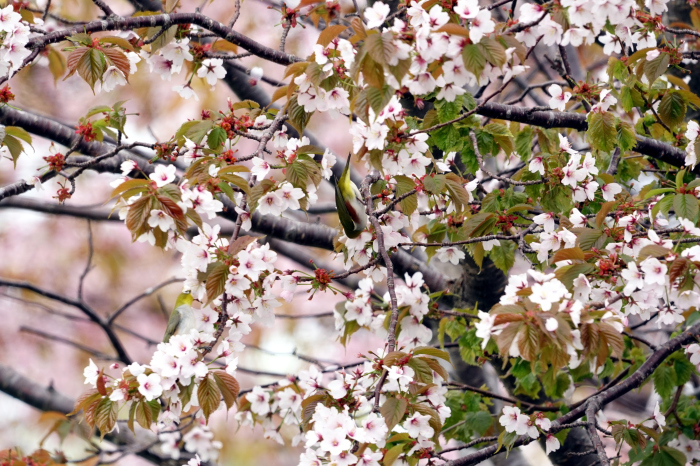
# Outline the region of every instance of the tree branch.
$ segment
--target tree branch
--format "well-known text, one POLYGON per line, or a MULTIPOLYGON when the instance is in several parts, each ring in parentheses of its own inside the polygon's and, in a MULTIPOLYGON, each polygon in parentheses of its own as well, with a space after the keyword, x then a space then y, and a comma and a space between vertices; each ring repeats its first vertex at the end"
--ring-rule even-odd
POLYGON ((81 311, 94 322, 102 328, 117 353, 119 360, 128 365, 132 362, 118 337, 105 319, 84 303, 49 291, 44 290, 30 283, 0 279, 0 286, 4 286, 9 287, 28 290, 52 300, 77 308, 81 311))
MULTIPOLYGON (((35 408, 45 412, 54 411, 66 414, 72 411, 75 401, 58 392, 51 386, 45 387, 20 374, 10 367, 0 364, 0 391, 5 393, 35 408)), ((105 438, 116 445, 135 446, 143 439, 138 439, 125 428, 118 432, 114 432, 106 435, 105 438)), ((166 459, 140 448, 135 454, 155 464, 162 464, 166 459)))
MULTIPOLYGON (((598 395, 598 402, 601 407, 606 405, 643 384, 644 382, 664 360, 684 345, 696 341, 700 336, 700 322, 689 328, 679 335, 659 347, 657 351, 651 354, 641 366, 626 380, 604 391, 598 395)), ((445 466, 464 466, 476 464, 493 456, 498 452, 498 446, 491 446, 482 449, 458 459, 448 462, 445 466)), ((589 405, 586 403, 573 409, 553 422, 552 428, 565 424, 569 424, 584 416, 589 405)), ((528 436, 522 436, 515 442, 514 447, 530 443, 533 439, 528 436)))
POLYGON ((267 47, 232 29, 223 24, 200 13, 174 13, 133 17, 111 17, 105 20, 89 22, 85 24, 52 32, 45 35, 30 39, 26 46, 29 50, 42 49, 47 45, 61 41, 73 34, 120 30, 132 30, 145 27, 161 27, 168 28, 175 25, 184 24, 194 24, 210 31, 219 37, 231 43, 239 46, 259 57, 278 64, 288 65, 302 60, 292 55, 267 47))
MULTIPOLYGON (((479 106, 476 113, 486 117, 518 122, 546 128, 570 128, 585 132, 588 128, 585 114, 579 114, 566 112, 538 111, 531 112, 525 107, 519 107, 496 103, 484 103, 479 106)), ((677 167, 683 167, 685 163, 685 152, 668 144, 636 134, 637 142, 632 150, 677 167)))

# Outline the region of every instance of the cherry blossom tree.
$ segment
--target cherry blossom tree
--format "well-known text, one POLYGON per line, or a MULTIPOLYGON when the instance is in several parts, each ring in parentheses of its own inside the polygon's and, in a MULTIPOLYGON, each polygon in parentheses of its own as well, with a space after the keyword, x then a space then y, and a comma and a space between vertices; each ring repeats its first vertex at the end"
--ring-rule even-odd
MULTIPOLYGON (((444 1, 357 2, 298 0, 270 4, 281 40, 273 48, 238 30, 242 5, 236 0, 232 15, 222 17, 214 2, 84 0, 91 18, 64 17, 60 1, 8 2, 0 11, 0 121, 4 172, 35 156, 47 162, 36 174, 0 186, 0 208, 19 208, 104 222, 119 219, 134 241, 178 256, 179 275, 157 287, 175 284, 191 297, 192 327, 152 346, 148 359, 133 360, 123 338, 130 330, 115 321, 151 289, 108 315, 94 309, 82 295, 91 255, 76 294, 46 289, 43 284, 0 277, 0 287, 75 308, 99 330, 115 353, 112 357, 57 336, 42 335, 92 353, 83 375, 87 390, 63 396, 0 365, 0 390, 43 410, 65 413, 59 424, 78 433, 78 420, 93 430, 82 433, 96 462, 115 461, 134 454, 154 463, 214 464, 228 438, 217 438, 208 423, 214 412, 230 412, 242 430, 260 426, 266 440, 296 447, 299 465, 467 465, 518 454, 518 447, 538 441, 553 463, 675 465, 700 463, 700 321, 698 123, 691 119, 700 104, 694 89, 700 10, 690 1, 679 19, 666 0, 444 1), (333 314, 335 344, 347 346, 365 332, 384 342, 378 347, 363 347, 355 363, 324 365, 309 357, 310 367, 267 384, 241 387, 239 362, 251 332, 268 330, 281 316, 276 310, 301 293, 333 314), (158 84, 175 98, 206 103, 201 113, 178 119, 175 131, 151 142, 126 136, 130 123, 145 103, 111 98, 138 79, 158 84), (65 122, 42 116, 40 108, 17 108, 12 90, 42 67, 55 78, 57 93, 74 83, 110 102, 80 109, 81 119, 65 122), (354 235, 339 226, 328 187, 344 172, 346 160, 367 220, 364 230, 354 235), (109 195, 94 200, 110 204, 111 211, 77 209, 70 204, 87 172, 110 173, 109 195), (315 121, 347 128, 352 141, 336 154, 308 131, 315 121), (653 393, 649 412, 626 418, 610 408, 644 386, 653 393), (339 273, 300 246, 331 250, 345 269, 339 273), (51 204, 24 199, 23 193, 56 188, 51 204), (200 91, 221 82, 228 84, 235 100, 200 91), (249 57, 280 66, 277 75, 242 63, 249 57), (291 53, 287 42, 296 37, 308 38, 291 53), (51 142, 45 153, 31 149, 39 141, 51 142), (326 297, 343 296, 331 310, 326 297)), ((25 456, 47 464, 83 461, 40 450, 29 456, 7 451, 9 463, 25 456)), ((291 318, 309 317, 300 306, 291 318)))

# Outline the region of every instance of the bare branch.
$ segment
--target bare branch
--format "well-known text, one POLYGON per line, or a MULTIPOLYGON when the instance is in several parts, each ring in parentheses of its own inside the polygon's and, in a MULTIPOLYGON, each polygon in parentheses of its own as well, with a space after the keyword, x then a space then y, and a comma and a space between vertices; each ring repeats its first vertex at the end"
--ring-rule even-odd
POLYGON ((82 302, 83 300, 83 287, 84 281, 88 273, 90 272, 94 250, 92 229, 90 220, 87 221, 88 239, 88 247, 89 249, 87 263, 85 268, 80 278, 78 289, 78 300, 82 302))
POLYGON ((137 302, 149 296, 168 285, 175 283, 183 282, 185 279, 177 278, 171 278, 167 280, 147 289, 142 293, 136 296, 127 302, 115 311, 107 320, 107 325, 112 325, 114 322, 114 320, 131 306, 137 302))
POLYGON ((44 290, 30 283, 0 279, 0 286, 10 287, 28 290, 45 297, 76 308, 83 312, 92 321, 101 327, 117 353, 119 360, 128 365, 132 362, 127 353, 122 343, 119 339, 106 320, 99 315, 91 308, 84 303, 49 291, 44 290))
POLYGON ((107 361, 119 361, 119 359, 77 342, 55 335, 25 326, 20 326, 19 331, 22 332, 32 334, 48 340, 59 342, 73 347, 89 354, 97 358, 107 361))

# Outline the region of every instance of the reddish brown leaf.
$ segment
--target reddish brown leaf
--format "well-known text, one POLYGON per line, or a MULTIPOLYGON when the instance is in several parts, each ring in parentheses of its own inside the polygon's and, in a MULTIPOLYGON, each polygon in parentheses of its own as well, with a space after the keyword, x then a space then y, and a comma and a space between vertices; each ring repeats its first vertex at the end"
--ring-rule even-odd
POLYGON ((586 259, 583 251, 578 246, 573 248, 561 249, 554 254, 550 260, 551 265, 557 262, 567 260, 578 260, 582 261, 586 259))
POLYGON ((673 283, 682 275, 684 275, 689 265, 689 261, 683 257, 677 257, 671 264, 669 268, 669 274, 670 282, 673 283))
POLYGON ((128 81, 129 74, 131 65, 126 55, 117 48, 106 48, 102 50, 104 54, 112 64, 124 74, 125 79, 128 81))
POLYGON ((198 387, 198 400, 203 413, 207 422, 208 422, 209 417, 219 406, 221 398, 221 394, 215 382, 207 375, 200 383, 198 387))
POLYGON ((143 234, 150 214, 151 198, 149 195, 136 200, 129 208, 127 215, 126 224, 127 227, 130 231, 134 240, 143 234))
POLYGON ((213 266, 206 281, 207 304, 210 303, 224 292, 226 280, 229 272, 229 268, 226 264, 218 262, 213 266))
POLYGON ((77 68, 77 65, 81 58, 89 49, 88 47, 79 47, 70 53, 68 57, 66 62, 68 70, 68 75, 63 79, 65 80, 76 72, 77 68))
POLYGON ((227 408, 230 409, 236 402, 240 390, 240 386, 237 380, 225 371, 217 370, 213 372, 214 378, 218 387, 220 390, 227 408))
POLYGON ((103 376, 104 369, 102 369, 98 375, 96 383, 96 387, 99 394, 103 396, 107 396, 107 394, 104 377, 103 376))

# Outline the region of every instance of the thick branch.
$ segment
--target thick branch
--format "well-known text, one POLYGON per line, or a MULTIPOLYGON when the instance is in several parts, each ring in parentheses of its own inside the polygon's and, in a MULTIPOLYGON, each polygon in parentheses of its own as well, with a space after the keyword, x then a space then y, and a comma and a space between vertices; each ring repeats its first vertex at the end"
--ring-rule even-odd
POLYGON ((118 215, 110 215, 110 209, 99 209, 92 210, 83 206, 75 206, 63 204, 42 202, 31 199, 15 199, 7 200, 0 203, 0 209, 5 208, 11 209, 12 208, 29 210, 44 213, 55 215, 59 215, 98 221, 110 221, 121 222, 118 215))
POLYGON ((595 413, 600 409, 600 407, 597 396, 587 402, 585 411, 588 424, 587 428, 589 435, 597 453, 600 465, 605 466, 609 466, 610 463, 606 453, 605 448, 596 429, 595 413))
POLYGON ((29 50, 40 49, 49 44, 59 42, 74 34, 81 33, 89 33, 119 30, 133 30, 146 27, 168 27, 181 24, 194 24, 210 31, 219 37, 231 43, 239 46, 259 57, 278 64, 288 65, 301 60, 297 57, 265 46, 230 28, 223 24, 200 13, 175 13, 133 17, 111 17, 105 20, 90 22, 82 25, 60 30, 41 36, 30 39, 26 46, 29 50))
MULTIPOLYGON (((585 133, 588 127, 585 115, 565 112, 541 111, 529 112, 528 108, 495 103, 485 103, 479 106, 477 113, 490 118, 504 119, 546 128, 571 128, 585 133)), ((637 143, 632 150, 669 164, 680 167, 685 165, 685 152, 677 148, 663 142, 637 135, 637 143)))
MULTIPOLYGON (((642 365, 626 380, 604 391, 597 397, 601 407, 611 402, 642 385, 658 366, 664 362, 671 354, 678 350, 684 345, 696 341, 700 336, 700 322, 689 328, 679 335, 660 346, 656 352, 652 353, 642 365)), ((496 444, 445 464, 448 466, 463 466, 477 464, 495 455, 499 449, 496 444)), ((553 430, 557 425, 569 424, 586 415, 587 403, 573 409, 553 422, 552 426, 553 430)), ((515 441, 514 447, 529 443, 533 440, 528 436, 524 436, 515 441)))
MULTIPOLYGON (((31 380, 5 365, 0 365, 0 391, 5 393, 35 408, 45 412, 52 411, 66 414, 72 411, 74 406, 74 401, 68 397, 58 392, 51 386, 45 387, 31 380)), ((127 429, 123 429, 119 432, 108 434, 104 438, 117 445, 127 445, 136 446, 142 439, 137 440, 127 429)), ((145 450, 140 450, 137 454, 143 458, 155 464, 162 464, 164 459, 145 450)))

